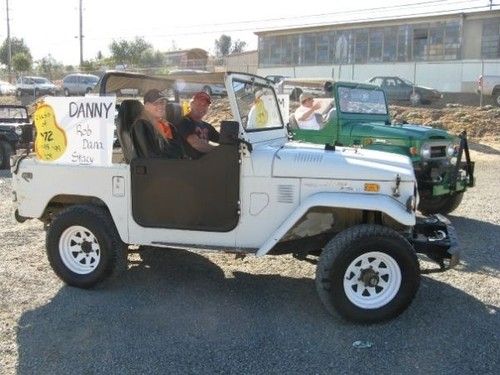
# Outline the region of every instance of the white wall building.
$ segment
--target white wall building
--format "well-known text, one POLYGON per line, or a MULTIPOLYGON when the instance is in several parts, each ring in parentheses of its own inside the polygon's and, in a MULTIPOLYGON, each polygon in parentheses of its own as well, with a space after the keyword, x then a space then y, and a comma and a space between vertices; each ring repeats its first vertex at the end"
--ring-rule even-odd
POLYGON ((365 81, 374 76, 387 75, 397 75, 415 82, 420 85, 429 86, 445 92, 475 92, 479 75, 500 75, 500 9, 480 12, 442 15, 367 22, 338 24, 326 26, 257 32, 259 40, 258 74, 263 76, 276 74, 293 77, 330 77, 336 80, 365 81))

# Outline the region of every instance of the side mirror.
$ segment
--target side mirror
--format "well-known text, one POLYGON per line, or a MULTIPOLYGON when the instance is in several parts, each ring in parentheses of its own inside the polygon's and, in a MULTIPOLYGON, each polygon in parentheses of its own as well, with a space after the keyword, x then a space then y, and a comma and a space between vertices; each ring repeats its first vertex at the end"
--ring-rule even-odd
POLYGON ((222 121, 220 127, 220 144, 227 144, 229 145, 238 143, 239 123, 236 121, 222 121))

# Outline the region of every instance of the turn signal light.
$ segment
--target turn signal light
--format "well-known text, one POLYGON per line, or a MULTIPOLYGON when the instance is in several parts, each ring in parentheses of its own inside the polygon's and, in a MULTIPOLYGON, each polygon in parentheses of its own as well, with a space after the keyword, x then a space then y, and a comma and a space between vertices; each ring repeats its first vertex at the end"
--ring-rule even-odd
POLYGON ((371 192, 379 192, 380 188, 380 186, 378 184, 374 183, 365 183, 364 186, 364 191, 371 192))

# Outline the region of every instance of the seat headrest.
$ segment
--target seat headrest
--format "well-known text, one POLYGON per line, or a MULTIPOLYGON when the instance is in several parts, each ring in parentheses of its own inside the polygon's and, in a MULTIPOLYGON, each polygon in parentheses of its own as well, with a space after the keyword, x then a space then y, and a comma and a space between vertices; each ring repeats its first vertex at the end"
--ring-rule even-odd
POLYGON ((172 102, 168 102, 166 105, 166 120, 167 120, 175 126, 177 127, 179 125, 182 118, 182 108, 180 104, 178 103, 172 102))
POLYGON ((135 121, 141 114, 143 110, 143 104, 136 100, 127 99, 123 101, 119 107, 117 120, 116 124, 117 128, 117 134, 125 160, 129 163, 133 158, 137 157, 131 137, 130 130, 135 121))
POLYGON ((118 115, 119 124, 121 128, 119 131, 129 131, 136 118, 140 115, 143 110, 143 104, 137 100, 127 99, 122 102, 119 108, 118 115))

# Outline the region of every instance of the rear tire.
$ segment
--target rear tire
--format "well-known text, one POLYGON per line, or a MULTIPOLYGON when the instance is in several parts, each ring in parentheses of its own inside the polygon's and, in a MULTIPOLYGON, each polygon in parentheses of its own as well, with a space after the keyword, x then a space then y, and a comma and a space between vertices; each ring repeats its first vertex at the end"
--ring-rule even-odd
POLYGON ((443 214, 448 214, 454 211, 459 206, 462 201, 464 193, 462 191, 461 193, 451 194, 444 196, 433 197, 427 198, 421 198, 418 208, 421 213, 425 215, 440 213, 443 214))
POLYGON ((493 94, 493 99, 496 106, 500 107, 500 91, 498 91, 493 94))
POLYGON ((338 314, 345 319, 361 323, 374 323, 391 319, 402 313, 412 301, 418 289, 420 280, 420 268, 414 249, 407 240, 394 230, 383 226, 362 224, 345 230, 331 240, 325 247, 320 257, 316 271, 316 285, 320 300, 331 314, 338 314))
POLYGON ((10 169, 10 157, 13 153, 13 149, 11 145, 6 141, 0 141, 0 169, 10 169))
POLYGON ((127 268, 127 248, 119 237, 113 221, 109 214, 101 208, 90 206, 72 206, 59 213, 52 221, 47 232, 46 249, 49 261, 54 271, 63 281, 69 285, 81 288, 91 288, 112 274, 127 268))

